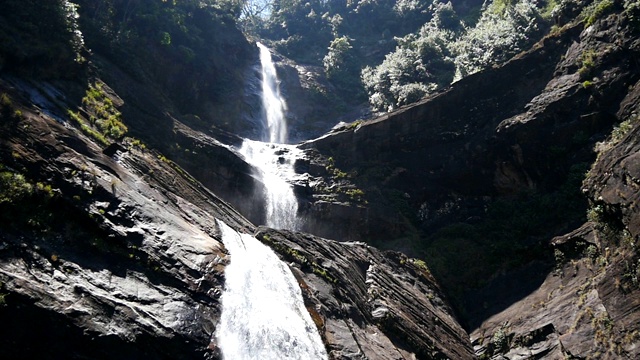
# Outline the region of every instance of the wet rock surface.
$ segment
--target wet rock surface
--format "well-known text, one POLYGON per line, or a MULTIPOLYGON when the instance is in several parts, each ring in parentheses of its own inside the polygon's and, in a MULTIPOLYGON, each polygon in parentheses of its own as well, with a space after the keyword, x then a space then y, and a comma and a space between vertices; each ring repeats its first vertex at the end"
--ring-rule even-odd
MULTIPOLYGON (((215 345, 210 342, 220 310, 218 299, 223 285, 223 271, 227 260, 214 223, 215 217, 238 229, 253 229, 252 225, 232 208, 174 165, 161 160, 149 150, 121 146, 109 156, 85 136, 39 111, 25 109, 21 120, 1 126, 3 169, 18 170, 28 179, 50 185, 54 194, 50 202, 41 206, 42 218, 35 217, 24 226, 21 218, 4 225, 0 241, 0 277, 3 305, 0 309, 4 321, 1 353, 8 357, 44 356, 54 358, 172 358, 216 357, 215 345)), ((2 203, 5 215, 9 205, 2 203)), ((11 91, 4 82, 3 90, 11 91)))
MULTIPOLYGON (((637 279, 639 257, 637 248, 638 230, 637 220, 638 174, 635 158, 640 150, 638 146, 638 84, 627 85, 625 96, 609 108, 608 116, 614 116, 619 124, 606 140, 597 144, 598 157, 583 183, 583 191, 591 201, 587 214, 588 222, 573 232, 554 238, 551 242, 554 253, 555 265, 540 287, 524 298, 486 320, 471 336, 477 353, 489 356, 512 358, 528 357, 538 359, 575 358, 634 359, 639 356, 638 320, 640 305, 640 290, 637 279)), ((584 33, 612 36, 595 25, 584 33)), ((626 47, 637 50, 637 42, 626 42, 626 47)), ((603 49, 606 58, 613 55, 603 49)), ((621 19, 610 18, 603 23, 621 19)), ((589 36, 583 36, 588 43, 589 36)), ((617 44, 625 43, 620 39, 617 44)))
POLYGON ((435 358, 468 359, 474 358, 467 334, 456 321, 446 299, 424 263, 396 252, 382 252, 363 243, 341 242, 319 238, 308 234, 274 230, 260 227, 255 234, 258 239, 270 246, 288 262, 299 282, 308 308, 327 346, 331 359, 420 359, 435 358))
POLYGON ((406 194, 408 207, 420 218, 413 226, 429 231, 445 223, 482 215, 483 199, 510 196, 523 191, 554 188, 564 180, 571 165, 582 162, 591 163, 594 158, 592 148, 596 141, 603 139, 616 121, 616 108, 638 76, 636 65, 630 60, 637 51, 634 32, 627 19, 616 15, 599 22, 587 29, 581 24, 569 25, 557 34, 546 37, 531 50, 516 57, 503 66, 474 74, 455 83, 450 88, 415 105, 400 109, 375 119, 337 129, 321 138, 304 143, 302 147, 316 150, 326 158, 331 157, 337 167, 348 174, 355 173, 351 181, 364 191, 371 203, 368 223, 358 232, 364 237, 351 240, 389 236, 388 230, 403 227, 405 232, 413 229, 399 219, 387 216, 385 209, 375 205, 386 202, 393 203, 393 193, 406 194), (582 68, 583 54, 598 54, 587 70, 582 68), (457 203, 458 213, 444 211, 451 202, 457 203))
MULTIPOLYGON (((349 204, 355 211, 341 211, 335 219, 321 210, 327 206, 314 206, 321 191, 311 187, 313 195, 308 211, 324 221, 316 225, 319 232, 330 229, 333 221, 353 224, 344 239, 366 241, 377 246, 399 249, 421 257, 420 246, 430 246, 431 235, 446 226, 457 224, 467 227, 486 221, 488 207, 500 201, 511 201, 524 193, 544 194, 557 192, 577 168, 595 161, 594 145, 608 136, 614 124, 623 120, 616 115, 619 107, 638 79, 640 73, 634 59, 638 56, 637 29, 624 14, 614 13, 585 28, 582 23, 567 25, 559 31, 546 37, 530 50, 519 55, 504 65, 475 74, 461 80, 442 92, 413 105, 371 120, 336 129, 325 136, 301 145, 334 161, 335 167, 350 175, 349 182, 363 191, 366 204, 349 204), (351 221, 343 216, 353 216, 351 221)), ((547 232, 533 239, 520 239, 528 252, 543 251, 549 238, 568 232, 581 224, 583 219, 559 218, 546 223, 547 232)), ((325 177, 320 169, 318 176, 325 177)))

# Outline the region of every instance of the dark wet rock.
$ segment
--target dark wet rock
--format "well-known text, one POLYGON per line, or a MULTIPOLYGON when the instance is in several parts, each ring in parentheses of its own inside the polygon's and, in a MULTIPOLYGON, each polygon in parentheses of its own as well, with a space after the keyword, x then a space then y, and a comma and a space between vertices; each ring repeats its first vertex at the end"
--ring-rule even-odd
MULTIPOLYGON (((522 194, 561 196, 563 186, 579 172, 580 177, 596 157, 594 146, 607 137, 614 125, 625 119, 618 114, 620 106, 634 102, 630 97, 640 76, 636 59, 639 54, 636 28, 624 14, 614 13, 600 19, 587 29, 580 23, 573 23, 546 37, 528 51, 517 56, 502 66, 491 68, 458 81, 443 91, 415 104, 367 121, 340 127, 320 138, 305 143, 300 146, 318 154, 308 167, 310 174, 326 180, 309 183, 313 194, 308 197, 307 216, 319 219, 309 231, 321 234, 331 231, 333 223, 350 224, 350 228, 336 237, 344 240, 363 241, 384 248, 399 249, 413 256, 434 257, 439 263, 445 253, 447 263, 434 264, 434 272, 453 298, 466 326, 483 322, 490 306, 474 300, 476 292, 509 271, 520 276, 509 281, 529 284, 516 290, 520 297, 541 284, 552 267, 547 263, 553 249, 548 249, 548 239, 568 232, 583 224, 587 205, 575 190, 575 212, 564 214, 527 230, 529 234, 517 234, 510 242, 511 250, 501 253, 492 233, 485 232, 467 233, 468 229, 484 229, 509 214, 492 215, 488 210, 495 204, 515 203, 522 194), (323 196, 324 186, 335 180, 335 174, 327 173, 321 165, 330 158, 341 173, 352 174, 342 186, 353 186, 363 191, 363 203, 347 202, 323 196), (472 259, 459 259, 456 243, 472 259), (471 265, 487 273, 460 270, 471 265), (323 202, 333 202, 339 206, 328 207, 323 202), (445 232, 439 244, 437 236, 445 232)), ((505 286, 485 299, 489 302, 518 301, 505 286)), ((527 222, 532 214, 522 211, 521 220, 527 222)), ((517 206, 508 212, 521 212, 517 206)), ((612 162, 602 168, 618 166, 612 162)))
POLYGON ((363 243, 332 241, 301 233, 274 230, 260 227, 256 234, 257 238, 274 249, 291 267, 302 288, 307 306, 320 331, 332 359, 402 359, 425 358, 473 359, 473 355, 467 334, 456 321, 443 294, 424 263, 396 252, 383 252, 363 243))
MULTIPOLYGON (((542 284, 530 294, 487 319, 471 335, 477 354, 503 356, 507 358, 528 357, 539 359, 573 358, 636 359, 639 355, 640 288, 637 281, 640 259, 636 244, 639 236, 637 200, 639 195, 637 156, 640 151, 638 115, 640 94, 638 83, 627 83, 638 75, 623 80, 624 88, 614 83, 621 80, 614 70, 597 79, 606 83, 606 87, 588 99, 591 103, 608 90, 621 93, 620 100, 605 106, 605 116, 614 118, 616 122, 621 122, 607 139, 597 144, 598 156, 583 184, 583 192, 589 197, 590 207, 586 215, 590 221, 568 234, 554 238, 551 243, 555 265, 542 284), (503 347, 495 346, 500 338, 503 347)), ((626 51, 638 52, 638 46, 625 33, 626 19, 613 15, 583 32, 581 40, 595 47, 594 39, 601 40, 602 62, 624 63, 625 59, 619 57, 626 51), (618 54, 605 43, 613 38, 615 44, 624 44, 618 54)), ((567 52, 569 57, 580 51, 578 42, 567 52)), ((584 121, 594 124, 597 119, 585 116, 584 121)), ((565 102, 567 93, 558 98, 565 102)), ((601 117, 603 113, 594 113, 594 117, 601 117)))
MULTIPOLYGON (((598 26, 609 31, 605 39, 592 35, 596 30, 582 30, 582 24, 573 25, 554 35, 546 37, 530 51, 522 54, 501 67, 487 70, 460 80, 448 89, 419 103, 354 126, 340 128, 321 138, 305 143, 302 147, 314 149, 335 161, 335 166, 347 173, 357 173, 352 181, 365 192, 371 203, 367 226, 379 224, 376 228, 365 227, 357 231, 364 236, 352 240, 362 240, 371 236, 385 239, 393 225, 384 209, 376 206, 381 201, 371 201, 378 192, 392 204, 388 189, 407 194, 407 205, 418 221, 410 221, 429 231, 445 222, 458 221, 481 214, 482 198, 508 196, 524 191, 553 188, 563 181, 571 164, 593 161, 592 146, 607 133, 615 121, 615 104, 620 102, 637 75, 634 65, 629 59, 634 57, 632 28, 617 32, 618 25, 602 22, 598 26), (591 71, 591 87, 583 86, 586 79, 579 73, 580 55, 591 51, 604 54, 591 71), (437 211, 458 198, 458 215, 437 211), (429 210, 428 216, 418 216, 420 208, 429 210)), ((406 232, 412 230, 404 224, 406 232)))
MULTIPOLYGON (((0 133, 3 140, 0 154, 4 168, 18 171, 31 181, 51 185, 55 197, 47 201, 27 200, 23 207, 38 206, 32 220, 18 218, 12 223, 3 222, 0 238, 0 275, 3 325, 0 354, 8 358, 46 357, 51 358, 157 358, 176 359, 216 357, 211 339, 220 311, 219 301, 226 255, 213 222, 217 218, 236 228, 250 231, 254 227, 232 208, 174 165, 161 160, 150 151, 122 145, 110 147, 113 157, 108 155, 78 131, 43 114, 24 109, 23 119, 13 126, 0 126, 0 133), (68 139, 75 139, 70 147, 68 139)), ((18 103, 21 99, 4 84, 3 91, 9 91, 18 103)), ((7 216, 10 204, 2 203, 3 216, 7 216)))
POLYGON ((557 264, 541 285, 529 295, 487 319, 480 327, 471 333, 471 339, 478 355, 514 358, 556 359, 565 357, 615 359, 633 359, 638 357, 638 290, 622 284, 624 276, 624 255, 628 250, 604 246, 601 232, 594 230, 594 224, 588 223, 571 233, 553 240, 557 264))

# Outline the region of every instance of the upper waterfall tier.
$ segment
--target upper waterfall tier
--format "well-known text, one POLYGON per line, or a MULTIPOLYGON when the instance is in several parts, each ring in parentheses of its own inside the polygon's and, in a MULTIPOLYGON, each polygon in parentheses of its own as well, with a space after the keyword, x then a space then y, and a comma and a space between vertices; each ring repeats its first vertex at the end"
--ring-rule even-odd
POLYGON ((273 143, 287 143, 288 139, 288 133, 285 115, 286 109, 286 104, 280 93, 279 84, 275 67, 269 49, 262 44, 258 42, 257 45, 260 51, 260 58, 262 69, 262 91, 263 103, 268 132, 264 140, 273 143))

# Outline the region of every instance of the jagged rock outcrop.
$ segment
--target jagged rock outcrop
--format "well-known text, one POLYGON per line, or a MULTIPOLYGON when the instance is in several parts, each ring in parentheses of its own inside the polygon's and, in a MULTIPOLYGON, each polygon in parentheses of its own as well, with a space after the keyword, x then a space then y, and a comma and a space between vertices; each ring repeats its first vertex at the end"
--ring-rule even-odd
POLYGON ((439 288, 424 262, 396 252, 382 252, 363 243, 343 242, 322 239, 308 234, 279 231, 261 227, 256 234, 257 238, 274 249, 287 261, 291 261, 291 268, 299 282, 305 298, 305 302, 320 331, 332 359, 470 359, 474 357, 466 333, 456 321, 444 295, 439 288))
MULTIPOLYGON (((63 100, 52 102, 45 99, 62 90, 52 85, 22 82, 14 78, 0 82, 0 92, 9 100, 2 107, 0 159, 3 184, 19 190, 22 185, 38 189, 30 196, 13 195, 6 189, 0 189, 0 230, 0 313, 4 321, 0 341, 0 356, 10 358, 93 358, 220 359, 214 333, 221 312, 219 297, 223 290, 225 265, 231 260, 222 244, 215 218, 240 231, 253 234, 255 227, 176 163, 130 139, 103 147, 71 125, 62 112, 63 100), (25 321, 35 325, 26 328, 25 321)), ((258 235, 289 261, 306 295, 306 301, 333 359, 387 359, 444 358, 470 359, 474 356, 467 334, 457 323, 445 297, 423 263, 394 252, 383 253, 367 245, 340 243, 307 235, 261 228, 258 235)), ((225 145, 176 121, 176 137, 182 147, 196 148, 191 156, 233 153, 225 145)), ((102 89, 116 100, 116 93, 102 82, 102 89)))
POLYGON ((594 145, 606 137, 615 123, 624 120, 615 113, 639 78, 637 26, 621 8, 586 27, 581 23, 572 23, 547 36, 532 48, 503 65, 464 78, 447 89, 416 104, 368 121, 347 125, 301 146, 322 155, 308 166, 312 175, 336 180, 335 172, 327 172, 322 165, 329 158, 344 176, 342 186, 361 188, 364 202, 335 202, 336 207, 351 209, 327 213, 325 188, 316 189, 311 181, 307 209, 318 220, 309 231, 327 236, 334 223, 349 223, 351 227, 335 237, 363 241, 382 247, 399 249, 431 261, 434 273, 453 299, 467 326, 472 328, 487 317, 530 293, 542 283, 552 267, 548 240, 578 227, 584 220, 587 203, 578 193, 578 179, 595 159, 594 145), (560 205, 554 199, 573 204, 551 219, 543 214, 555 212, 560 205), (490 287, 508 278, 507 273, 514 274, 511 284, 524 284, 513 287, 490 287), (482 287, 495 290, 484 292, 480 302, 474 299, 482 287), (527 282, 517 281, 518 276, 526 278, 527 282), (500 239, 508 231, 512 236, 500 239))
MULTIPOLYGON (((0 354, 8 358, 49 357, 54 358, 190 358, 215 355, 209 344, 220 311, 218 298, 222 289, 225 252, 213 223, 216 217, 237 228, 251 230, 253 226, 235 211, 175 165, 162 160, 151 151, 124 144, 103 149, 66 122, 60 122, 48 114, 58 113, 56 108, 36 109, 28 98, 22 98, 17 88, 2 82, 2 93, 11 96, 12 105, 20 114, 4 121, 0 129, 0 156, 5 174, 19 174, 39 188, 48 189, 51 199, 44 201, 44 196, 1 202, 3 214, 0 257, 0 277, 3 305, 0 309, 4 321, 0 354)), ((34 97, 38 89, 23 87, 21 91, 30 91, 34 97)))
POLYGON ((636 159, 640 153, 638 112, 640 103, 640 83, 636 83, 620 104, 616 117, 622 121, 607 141, 598 144, 599 155, 583 184, 583 190, 589 197, 591 204, 588 214, 589 221, 577 230, 552 240, 556 263, 555 270, 548 275, 540 287, 531 294, 486 320, 471 336, 478 353, 490 355, 500 353, 507 357, 529 356, 538 359, 554 359, 562 357, 612 359, 636 359, 639 355, 640 282, 640 255, 637 248, 639 232, 637 207, 640 172, 636 159))

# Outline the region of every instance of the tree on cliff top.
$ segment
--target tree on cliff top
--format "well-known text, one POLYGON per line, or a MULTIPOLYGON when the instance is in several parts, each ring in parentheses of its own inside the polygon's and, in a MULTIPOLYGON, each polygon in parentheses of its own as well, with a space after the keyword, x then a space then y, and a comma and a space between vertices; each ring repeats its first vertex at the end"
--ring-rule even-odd
POLYGON ((525 49, 542 36, 544 20, 535 4, 529 0, 522 0, 516 3, 501 1, 491 3, 483 12, 475 26, 469 27, 459 20, 451 3, 434 2, 432 19, 421 28, 419 32, 396 39, 398 45, 395 51, 387 55, 382 63, 375 67, 366 67, 362 72, 362 80, 369 97, 369 101, 374 110, 387 111, 417 101, 426 95, 448 85, 453 81, 498 63, 503 62, 525 49))
POLYGON ((398 45, 395 51, 387 55, 382 63, 375 67, 366 67, 362 72, 362 81, 369 96, 369 100, 374 110, 388 110, 417 101, 425 95, 451 83, 455 69, 449 45, 454 39, 462 27, 450 2, 446 4, 436 3, 433 18, 422 27, 418 33, 408 35, 402 38, 397 38, 398 45))
POLYGON ((236 27, 235 19, 241 14, 240 2, 221 0, 191 0, 171 1, 149 0, 107 0, 101 1, 77 0, 80 6, 80 22, 89 48, 106 56, 135 78, 151 80, 170 92, 183 113, 198 113, 198 108, 208 101, 219 101, 229 90, 242 85, 242 64, 251 60, 249 43, 236 27))
POLYGON ((78 27, 76 6, 68 1, 64 0, 45 1, 27 0, 4 0, 0 17, 0 70, 7 71, 40 78, 58 78, 67 77, 72 78, 78 75, 83 69, 82 65, 84 61, 82 53, 83 37, 78 27), (46 16, 37 16, 33 14, 46 14, 46 16))

